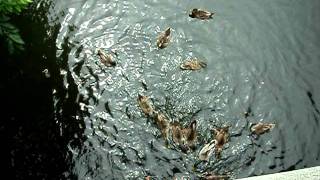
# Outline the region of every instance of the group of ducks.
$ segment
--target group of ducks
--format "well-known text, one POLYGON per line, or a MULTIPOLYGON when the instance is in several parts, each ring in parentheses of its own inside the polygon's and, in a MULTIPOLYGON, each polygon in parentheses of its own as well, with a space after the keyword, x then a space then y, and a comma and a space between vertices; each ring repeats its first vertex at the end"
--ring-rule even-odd
MULTIPOLYGON (((206 63, 196 58, 194 58, 186 61, 182 64, 180 66, 181 69, 186 70, 199 70, 206 67, 207 65, 206 63)), ((157 41, 157 46, 159 49, 163 49, 167 47, 171 39, 171 28, 168 28, 158 36, 157 41)), ((200 19, 202 20, 211 19, 214 14, 214 13, 203 10, 197 9, 195 7, 189 15, 189 17, 194 18, 200 19)), ((113 60, 112 55, 104 53, 100 48, 98 51, 98 55, 100 58, 100 62, 103 64, 108 67, 112 67, 116 66, 116 62, 113 60)))
MULTIPOLYGON (((157 127, 161 132, 161 133, 168 147, 172 141, 172 145, 179 148, 184 153, 195 150, 197 142, 197 123, 194 119, 189 125, 183 126, 179 121, 171 121, 169 117, 164 113, 157 111, 151 103, 149 97, 139 94, 137 99, 139 107, 145 115, 153 120, 157 127)), ((229 140, 229 126, 216 128, 212 129, 213 135, 213 139, 208 143, 203 146, 199 153, 198 158, 202 161, 208 161, 214 152, 216 158, 219 159, 224 146, 229 140)), ((199 60, 196 58, 191 58, 180 65, 181 70, 199 70, 207 66, 206 62, 199 60)), ((261 135, 269 131, 275 127, 275 123, 265 123, 259 122, 259 123, 251 125, 250 129, 251 133, 257 136, 261 135)), ((156 45, 160 49, 164 49, 169 45, 171 37, 171 28, 168 28, 158 36, 156 45)), ((197 9, 193 9, 189 15, 189 17, 204 20, 211 19, 214 14, 213 12, 197 9)), ((101 63, 108 67, 112 67, 116 66, 116 62, 112 60, 112 56, 109 54, 105 54, 101 49, 97 51, 101 63)), ((227 177, 208 173, 203 176, 204 179, 224 179, 227 177)))

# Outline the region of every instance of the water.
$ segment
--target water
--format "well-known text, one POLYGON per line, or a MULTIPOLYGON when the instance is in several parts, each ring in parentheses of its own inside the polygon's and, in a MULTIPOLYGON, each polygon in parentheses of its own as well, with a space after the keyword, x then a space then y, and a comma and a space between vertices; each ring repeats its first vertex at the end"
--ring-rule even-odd
MULTIPOLYGON (((195 178, 204 171, 212 171, 222 174, 227 173, 236 178, 266 174, 320 165, 319 156, 320 149, 319 130, 319 95, 320 79, 317 72, 320 68, 319 34, 320 30, 320 2, 315 0, 251 1, 193 1, 89 0, 73 0, 67 1, 57 0, 49 4, 49 8, 45 15, 48 20, 48 36, 54 37, 58 70, 62 78, 59 82, 63 84, 63 89, 70 90, 66 96, 67 100, 71 95, 75 105, 60 106, 61 97, 53 92, 55 113, 61 116, 61 111, 79 104, 79 111, 75 110, 72 117, 74 126, 81 130, 72 133, 66 146, 72 160, 70 173, 80 179, 141 179, 146 176, 161 178, 188 176, 195 178), (145 117, 138 107, 136 99, 139 93, 150 96, 157 108, 183 124, 188 124, 194 117, 198 123, 199 143, 195 152, 185 154, 176 149, 167 149, 155 125, 145 117), (222 154, 222 159, 218 160, 213 157, 208 164, 198 163, 197 154, 205 142, 211 140, 210 128, 230 124, 231 138, 222 154), (249 133, 248 123, 260 122, 276 122, 276 129, 252 142, 249 133), (207 62, 207 68, 197 72, 181 71, 178 66, 186 59, 196 57, 207 62), (118 55, 113 57, 118 63, 115 68, 107 68, 100 63, 96 52, 99 47, 107 51, 116 51, 118 55), (200 21, 188 17, 189 10, 196 7, 216 12, 213 19, 209 21, 200 21), (172 28, 172 41, 166 49, 158 50, 155 44, 157 35, 168 27, 172 28), (49 27, 59 27, 56 36, 50 36, 53 32, 49 27), (242 114, 246 111, 251 111, 251 115, 247 118, 242 114), (72 143, 81 136, 80 143, 72 143)), ((59 116, 55 119, 61 128, 68 130, 66 122, 59 116)), ((38 1, 31 7, 35 12, 42 7, 43 1, 38 1)), ((62 137, 67 132, 61 130, 62 137)))

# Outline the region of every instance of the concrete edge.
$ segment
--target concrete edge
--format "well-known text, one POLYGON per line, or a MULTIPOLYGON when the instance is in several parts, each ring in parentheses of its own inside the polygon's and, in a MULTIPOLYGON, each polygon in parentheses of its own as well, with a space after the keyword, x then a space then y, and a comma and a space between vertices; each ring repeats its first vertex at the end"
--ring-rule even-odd
POLYGON ((267 175, 257 176, 246 178, 242 178, 238 180, 320 180, 320 166, 318 166, 314 167, 296 170, 286 172, 271 174, 267 175))

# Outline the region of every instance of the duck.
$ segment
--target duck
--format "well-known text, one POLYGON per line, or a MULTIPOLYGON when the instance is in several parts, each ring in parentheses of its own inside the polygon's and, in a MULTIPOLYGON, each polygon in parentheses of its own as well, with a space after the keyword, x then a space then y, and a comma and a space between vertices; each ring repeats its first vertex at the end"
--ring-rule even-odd
POLYGON ((161 132, 162 136, 164 139, 167 145, 169 138, 170 124, 169 119, 165 114, 160 112, 156 112, 156 114, 154 118, 156 124, 158 128, 161 132))
POLYGON ((199 70, 206 67, 207 66, 206 62, 201 61, 195 58, 188 60, 183 63, 180 65, 180 69, 185 70, 199 70))
POLYGON ((171 28, 170 27, 168 28, 158 36, 157 43, 157 47, 160 49, 162 49, 168 46, 169 43, 171 38, 170 36, 171 32, 171 28))
POLYGON ((109 54, 105 54, 100 48, 98 51, 98 55, 100 58, 100 62, 106 66, 108 67, 112 67, 116 66, 116 62, 112 60, 112 56, 109 54))
POLYGON ((172 123, 171 122, 172 135, 172 139, 173 141, 182 151, 183 152, 187 153, 188 152, 195 149, 195 147, 197 139, 197 133, 196 129, 197 125, 196 120, 193 120, 187 127, 183 127, 180 123, 176 121, 172 123))
POLYGON ((145 115, 150 116, 152 116, 154 112, 154 108, 152 106, 149 102, 149 97, 147 96, 142 95, 138 94, 138 100, 137 98, 138 104, 145 115))
POLYGON ((265 133, 270 131, 271 130, 275 127, 275 123, 264 123, 260 122, 256 124, 254 124, 250 127, 251 133, 255 134, 256 135, 261 135, 265 133))
POLYGON ((194 18, 200 19, 202 20, 211 19, 212 17, 215 13, 204 10, 199 10, 201 9, 194 8, 189 15, 189 17, 194 18))
POLYGON ((213 152, 214 152, 216 144, 216 140, 214 139, 212 140, 208 143, 204 145, 204 146, 200 151, 198 156, 201 161, 209 161, 210 157, 211 157, 213 152))
POLYGON ((229 126, 225 126, 227 127, 219 128, 214 128, 213 130, 215 137, 216 142, 215 145, 215 152, 216 158, 220 158, 220 155, 222 151, 223 147, 229 140, 229 131, 228 133, 229 126))

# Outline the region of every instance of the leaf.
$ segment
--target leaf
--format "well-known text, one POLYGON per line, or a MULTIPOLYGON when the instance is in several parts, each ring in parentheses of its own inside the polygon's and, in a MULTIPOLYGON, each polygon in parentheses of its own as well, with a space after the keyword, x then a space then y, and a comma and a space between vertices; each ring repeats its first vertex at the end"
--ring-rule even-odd
POLYGON ((20 36, 19 34, 8 34, 9 38, 13 41, 18 44, 24 44, 24 42, 20 36))
POLYGON ((0 24, 2 22, 6 22, 10 20, 11 19, 7 16, 0 16, 0 24))
POLYGON ((10 23, 0 23, 0 26, 8 30, 13 30, 17 28, 10 23))

